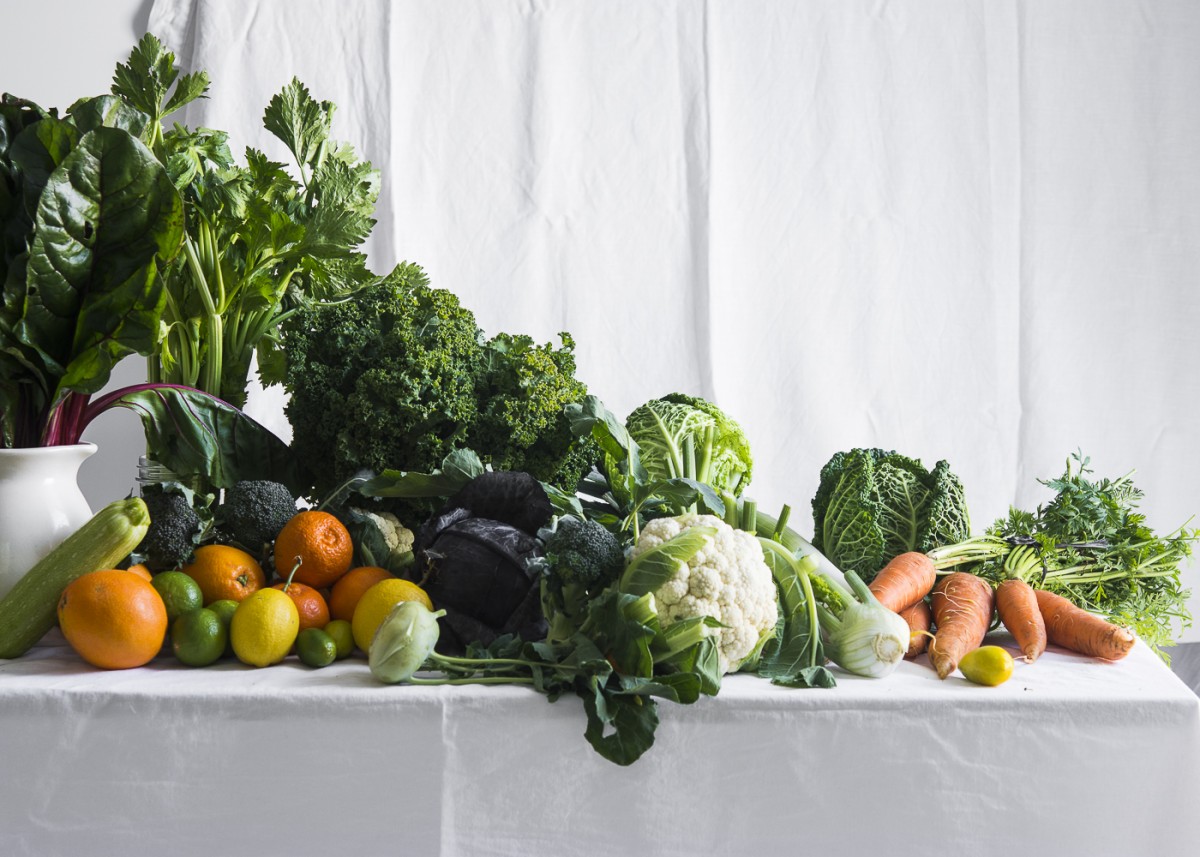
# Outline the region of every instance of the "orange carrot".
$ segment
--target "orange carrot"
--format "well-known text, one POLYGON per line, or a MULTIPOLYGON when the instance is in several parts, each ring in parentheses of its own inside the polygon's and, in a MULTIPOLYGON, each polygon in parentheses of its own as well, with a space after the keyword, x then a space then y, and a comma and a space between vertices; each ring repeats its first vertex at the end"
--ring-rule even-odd
POLYGON ((1036 590, 1037 604, 1044 619, 1047 636, 1050 642, 1076 652, 1110 660, 1118 660, 1126 656, 1135 643, 1135 636, 1128 631, 1080 608, 1062 596, 1042 590, 1036 590))
POLYGON ((1044 652, 1047 644, 1047 631, 1034 591, 1024 580, 1010 579, 999 584, 995 593, 996 608, 1003 626, 1011 633, 1027 662, 1032 663, 1044 652))
POLYGON ((883 606, 895 612, 900 613, 925 598, 933 588, 937 578, 933 562, 927 555, 917 552, 906 552, 895 557, 878 573, 869 585, 870 590, 883 606))
POLYGON ((908 623, 910 631, 910 642, 908 650, 904 657, 910 660, 915 658, 925 651, 928 645, 929 637, 928 633, 932 623, 932 614, 928 602, 923 599, 898 614, 908 623))
POLYGON ((965 572, 955 572, 942 579, 933 590, 932 607, 937 630, 929 649, 930 660, 942 680, 956 669, 961 658, 981 644, 991 622, 994 600, 992 587, 982 579, 965 572))

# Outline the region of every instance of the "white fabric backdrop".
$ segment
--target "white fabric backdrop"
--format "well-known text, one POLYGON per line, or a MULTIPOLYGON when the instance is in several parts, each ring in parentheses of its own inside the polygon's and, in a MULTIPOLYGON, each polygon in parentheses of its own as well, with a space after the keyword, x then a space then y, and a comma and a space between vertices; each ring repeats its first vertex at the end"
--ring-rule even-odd
MULTIPOLYGON (((927 461, 948 458, 962 478, 979 529, 1013 503, 1033 506, 1048 494, 1033 480, 1059 474, 1068 453, 1082 446, 1103 476, 1137 469, 1151 525, 1168 531, 1200 509, 1200 464, 1193 451, 1199 405, 1200 231, 1200 3, 1118 0, 1014 2, 697 2, 465 2, 156 0, 149 24, 190 66, 210 70, 214 89, 184 120, 230 130, 239 143, 271 146, 259 120, 267 100, 294 74, 339 107, 334 130, 383 168, 383 194, 370 252, 377 271, 411 258, 476 312, 482 327, 550 338, 564 328, 576 335, 581 377, 620 414, 651 397, 676 389, 712 397, 745 424, 757 455, 753 492, 766 508, 790 500, 804 523, 820 466, 837 450, 866 445, 894 448, 927 461)), ((277 391, 255 396, 250 409, 285 434, 277 391)))

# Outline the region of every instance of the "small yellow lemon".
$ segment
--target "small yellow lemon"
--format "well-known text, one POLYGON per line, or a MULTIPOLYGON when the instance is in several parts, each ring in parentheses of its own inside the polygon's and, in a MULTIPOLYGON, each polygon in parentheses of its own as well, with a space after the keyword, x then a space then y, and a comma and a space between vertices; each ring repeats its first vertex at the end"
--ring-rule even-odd
POLYGON ((975 683, 988 686, 997 686, 1008 680, 1012 675, 1014 668, 1014 660, 1007 650, 998 646, 991 645, 980 647, 968 653, 959 663, 959 668, 966 678, 975 683))
POLYGON ((433 605, 425 591, 410 581, 397 578, 383 580, 373 585, 363 594, 355 608, 352 621, 352 635, 357 646, 365 652, 369 650, 374 634, 395 605, 405 601, 418 601, 432 611, 433 605))
POLYGON ((246 597, 238 606, 230 622, 230 639, 234 653, 242 661, 253 666, 261 667, 280 662, 285 658, 295 641, 299 630, 299 615, 294 601, 279 589, 261 589, 246 597))

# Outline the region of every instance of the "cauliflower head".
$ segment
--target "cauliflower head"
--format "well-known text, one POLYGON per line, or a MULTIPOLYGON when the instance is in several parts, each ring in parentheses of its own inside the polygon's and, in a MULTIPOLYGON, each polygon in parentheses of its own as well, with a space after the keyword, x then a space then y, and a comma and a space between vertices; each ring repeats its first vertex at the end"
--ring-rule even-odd
POLYGON ((765 562, 762 548, 753 534, 735 529, 715 516, 689 514, 681 516, 655 519, 646 524, 632 551, 631 559, 694 527, 713 527, 718 531, 688 563, 681 563, 677 573, 654 593, 660 622, 664 629, 681 620, 700 615, 713 617, 725 627, 715 630, 722 673, 735 672, 755 649, 764 634, 774 630, 777 620, 776 591, 773 576, 765 562))

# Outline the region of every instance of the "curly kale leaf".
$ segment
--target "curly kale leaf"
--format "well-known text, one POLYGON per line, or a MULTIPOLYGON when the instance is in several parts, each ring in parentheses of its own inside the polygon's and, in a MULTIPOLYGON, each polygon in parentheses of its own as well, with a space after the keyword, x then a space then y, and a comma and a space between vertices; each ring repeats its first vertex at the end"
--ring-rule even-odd
POLYGON ((587 394, 587 387, 575 378, 574 341, 566 332, 560 334, 562 346, 556 349, 550 343, 538 345, 529 336, 501 334, 490 340, 484 348, 476 390, 480 405, 479 415, 468 436, 468 445, 480 452, 495 469, 525 471, 559 488, 573 491, 580 479, 599 458, 599 450, 590 437, 579 439, 573 431, 565 412, 566 405, 581 401, 587 394))

